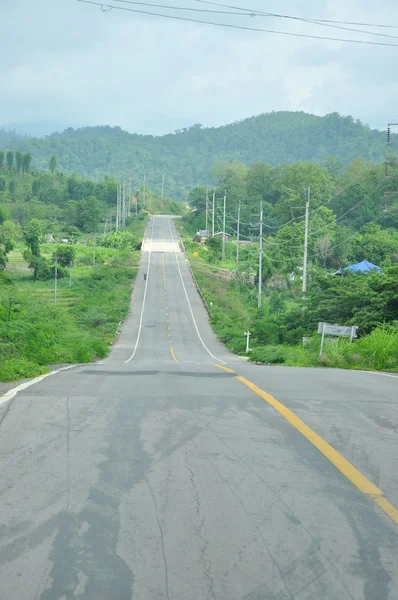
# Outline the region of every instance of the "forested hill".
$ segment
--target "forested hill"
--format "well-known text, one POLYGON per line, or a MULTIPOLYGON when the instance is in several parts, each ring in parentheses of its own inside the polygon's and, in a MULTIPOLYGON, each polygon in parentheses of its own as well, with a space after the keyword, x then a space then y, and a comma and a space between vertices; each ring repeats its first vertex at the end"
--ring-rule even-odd
MULTIPOLYGON (((200 124, 171 134, 157 137, 146 135, 131 134, 117 127, 88 127, 75 130, 71 128, 44 138, 24 137, 20 138, 5 131, 0 131, 0 146, 32 153, 35 167, 46 169, 51 155, 56 155, 60 169, 95 178, 110 175, 119 178, 133 178, 133 186, 140 186, 145 171, 150 189, 159 192, 164 170, 166 191, 169 196, 181 197, 182 192, 199 184, 204 185, 211 182, 211 169, 215 162, 237 160, 247 164, 263 161, 275 166, 279 164, 300 161, 321 162, 333 155, 346 164, 355 157, 362 156, 368 159, 379 160, 386 142, 385 132, 373 130, 350 117, 343 117, 336 113, 320 117, 302 112, 272 112, 217 128, 203 128, 200 124)), ((398 139, 396 133, 391 140, 398 139)))

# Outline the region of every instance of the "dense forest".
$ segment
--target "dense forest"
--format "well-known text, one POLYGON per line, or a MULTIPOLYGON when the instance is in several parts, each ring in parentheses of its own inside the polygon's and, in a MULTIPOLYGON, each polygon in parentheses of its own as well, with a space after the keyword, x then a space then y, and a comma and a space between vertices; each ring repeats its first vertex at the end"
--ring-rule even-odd
POLYGON ((213 191, 202 187, 195 188, 189 193, 191 212, 184 220, 184 231, 192 238, 186 243, 192 266, 205 296, 213 308, 209 309, 213 327, 221 339, 238 352, 245 352, 244 331, 251 330, 252 360, 274 363, 389 369, 398 369, 398 164, 391 153, 386 164, 357 159, 344 166, 331 159, 324 165, 303 162, 275 167, 259 162, 248 167, 240 162, 215 164, 213 171, 215 186, 214 232, 219 234, 223 230, 225 197, 225 230, 227 237, 223 249, 222 236, 210 237, 203 246, 194 232, 206 228, 213 230, 213 191), (323 358, 319 356, 319 338, 316 334, 318 323, 323 321, 358 326, 361 338, 357 344, 328 345, 323 358), (307 292, 303 291, 303 275, 305 232, 305 205, 308 199, 307 292), (375 269, 357 273, 345 268, 363 261, 376 265, 375 269), (304 349, 302 337, 309 341, 304 349))
MULTIPOLYGON (((207 185, 211 180, 211 171, 214 163, 221 160, 229 162, 236 160, 248 165, 261 160, 272 166, 299 161, 323 163, 331 156, 336 156, 343 165, 359 156, 375 161, 379 160, 386 143, 385 133, 371 129, 350 116, 344 117, 334 113, 321 117, 301 112, 272 112, 217 128, 205 128, 198 124, 175 133, 157 137, 146 135, 131 134, 117 127, 88 127, 75 130, 71 128, 44 138, 18 137, 14 132, 0 131, 0 147, 33 155, 34 168, 46 169, 51 155, 56 155, 61 170, 96 179, 108 176, 127 179, 131 177, 135 189, 141 185, 145 174, 150 188, 157 192, 161 191, 163 172, 166 194, 177 199, 185 198, 187 191, 196 185, 207 185)), ((392 139, 393 144, 397 134, 393 134, 392 139)))

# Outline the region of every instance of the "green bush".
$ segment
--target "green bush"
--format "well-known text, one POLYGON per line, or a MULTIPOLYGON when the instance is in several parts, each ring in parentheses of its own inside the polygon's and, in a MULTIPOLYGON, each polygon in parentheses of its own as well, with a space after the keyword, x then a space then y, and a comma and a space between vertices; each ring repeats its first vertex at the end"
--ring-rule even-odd
POLYGON ((255 362, 259 362, 267 364, 282 364, 286 361, 288 353, 288 347, 279 345, 275 346, 270 345, 256 348, 251 351, 249 355, 251 361, 255 362))
POLYGON ((20 358, 13 358, 0 362, 0 381, 5 382, 23 378, 33 378, 45 373, 49 372, 47 368, 42 367, 36 363, 20 358))
POLYGON ((53 263, 58 262, 59 265, 63 267, 68 267, 73 261, 76 255, 76 251, 75 247, 68 245, 58 246, 53 253, 52 258, 53 263))

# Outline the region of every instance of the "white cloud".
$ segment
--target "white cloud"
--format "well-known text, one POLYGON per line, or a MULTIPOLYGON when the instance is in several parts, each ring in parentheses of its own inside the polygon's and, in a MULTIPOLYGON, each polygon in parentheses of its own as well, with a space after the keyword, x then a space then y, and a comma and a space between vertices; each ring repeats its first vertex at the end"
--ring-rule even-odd
MULTIPOLYGON (((14 0, 13 4, 0 7, 0 49, 3 59, 0 64, 0 122, 51 121, 91 124, 111 124, 142 133, 163 133, 198 122, 208 125, 218 125, 270 110, 302 110, 319 114, 337 111, 380 126, 395 116, 397 91, 394 75, 398 61, 398 49, 324 42, 167 20, 115 10, 103 14, 98 7, 69 0, 43 0, 36 4, 28 0, 14 0)), ((393 0, 380 0, 376 6, 368 0, 358 0, 348 3, 341 0, 321 0, 317 9, 310 0, 290 1, 284 3, 282 12, 320 18, 398 22, 398 8, 393 0)), ((239 17, 239 23, 289 31, 341 37, 353 37, 359 34, 280 20, 239 17)), ((267 2, 267 11, 282 11, 279 1, 267 2)), ((263 0, 250 0, 250 8, 265 10, 263 0)), ((236 17, 212 16, 213 20, 233 22, 236 17)), ((181 4, 199 7, 193 0, 182 0, 181 4)), ((237 5, 244 5, 245 0, 236 0, 237 5)), ((394 30, 381 30, 394 34, 394 30)))

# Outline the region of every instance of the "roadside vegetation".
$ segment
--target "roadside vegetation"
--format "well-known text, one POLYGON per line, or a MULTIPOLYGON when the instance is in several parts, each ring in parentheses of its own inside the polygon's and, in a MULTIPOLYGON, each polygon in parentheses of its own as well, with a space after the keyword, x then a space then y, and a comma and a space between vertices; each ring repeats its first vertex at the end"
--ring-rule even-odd
MULTIPOLYGON (((219 338, 236 353, 245 354, 246 346, 245 332, 251 332, 249 360, 261 363, 300 366, 315 366, 398 371, 398 195, 386 193, 396 187, 393 180, 398 172, 394 157, 389 157, 389 179, 381 166, 358 160, 357 164, 333 173, 321 165, 297 164, 274 169, 260 162, 248 168, 240 164, 216 165, 213 176, 216 187, 215 232, 222 231, 222 199, 226 188, 227 202, 225 255, 222 261, 222 236, 207 239, 205 243, 194 242, 196 232, 205 229, 206 188, 195 188, 190 195, 191 212, 183 220, 183 235, 189 260, 208 306, 212 326, 219 338), (304 205, 304 181, 311 186, 312 210, 309 215, 308 269, 307 292, 304 297, 302 291, 304 233, 304 209, 299 210, 297 218, 289 207, 304 205), (358 327, 359 338, 351 342, 348 338, 326 338, 323 353, 320 357, 321 336, 317 332, 319 321, 358 327), (264 213, 261 308, 258 308, 259 258, 259 215, 261 201, 264 213), (380 267, 367 273, 344 271, 345 267, 365 260, 380 267), (239 260, 238 269, 236 263, 237 214, 239 199, 241 204, 239 260), (334 275, 342 268, 342 275, 334 275)), ((212 193, 207 206, 211 207, 212 193)))
POLYGON ((159 212, 177 212, 178 204, 166 198, 161 199, 146 190, 146 206, 142 206, 142 190, 137 190, 131 199, 131 216, 127 218, 125 228, 115 231, 117 181, 110 179, 94 182, 58 172, 56 157, 50 160, 48 173, 31 170, 31 157, 17 153, 5 152, 0 164, 0 382, 36 376, 47 371, 49 366, 72 363, 82 363, 106 356, 117 332, 120 323, 128 313, 132 286, 137 273, 141 246, 149 214, 159 212))

